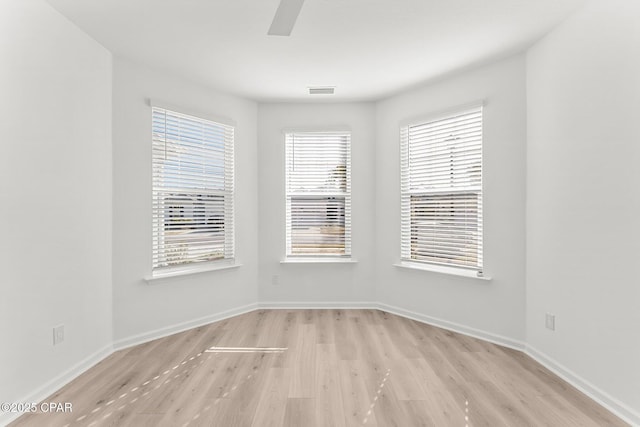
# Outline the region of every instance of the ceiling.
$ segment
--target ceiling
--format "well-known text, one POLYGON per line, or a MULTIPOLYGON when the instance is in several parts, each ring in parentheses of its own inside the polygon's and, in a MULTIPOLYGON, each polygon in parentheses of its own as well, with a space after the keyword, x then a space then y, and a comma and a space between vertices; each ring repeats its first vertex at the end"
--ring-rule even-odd
POLYGON ((115 54, 186 78, 215 89, 259 101, 303 101, 313 99, 337 101, 375 100, 457 70, 490 61, 525 49, 576 9, 584 0, 306 0, 290 37, 268 36, 267 32, 280 0, 48 0, 51 5, 115 54), (335 95, 308 95, 308 86, 336 86, 335 95))

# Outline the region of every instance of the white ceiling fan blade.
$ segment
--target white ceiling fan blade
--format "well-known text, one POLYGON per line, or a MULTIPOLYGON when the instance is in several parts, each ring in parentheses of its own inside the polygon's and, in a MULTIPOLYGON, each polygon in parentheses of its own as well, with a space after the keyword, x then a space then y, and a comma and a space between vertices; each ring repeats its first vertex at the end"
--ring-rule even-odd
POLYGON ((305 0, 281 0, 271 25, 268 31, 268 35, 289 36, 294 26, 303 4, 305 0))

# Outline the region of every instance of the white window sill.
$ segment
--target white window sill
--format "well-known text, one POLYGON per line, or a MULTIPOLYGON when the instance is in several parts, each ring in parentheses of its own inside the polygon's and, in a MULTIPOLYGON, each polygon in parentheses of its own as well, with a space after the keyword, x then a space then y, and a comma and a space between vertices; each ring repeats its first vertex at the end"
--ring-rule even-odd
POLYGON ((348 257, 291 257, 287 257, 279 262, 282 264, 324 264, 322 263, 331 264, 351 264, 359 262, 356 259, 348 257))
POLYGON ((470 278, 478 280, 488 281, 492 280, 491 277, 482 276, 478 276, 476 272, 459 268, 450 267, 427 264, 404 261, 401 261, 392 265, 401 268, 406 268, 410 269, 428 271, 437 273, 470 278))
POLYGON ((232 260, 226 260, 224 261, 209 262, 201 265, 198 264, 189 266, 166 269, 153 272, 150 276, 146 276, 145 280, 149 283, 159 280, 207 272, 221 270, 237 268, 241 266, 241 264, 237 264, 232 260))

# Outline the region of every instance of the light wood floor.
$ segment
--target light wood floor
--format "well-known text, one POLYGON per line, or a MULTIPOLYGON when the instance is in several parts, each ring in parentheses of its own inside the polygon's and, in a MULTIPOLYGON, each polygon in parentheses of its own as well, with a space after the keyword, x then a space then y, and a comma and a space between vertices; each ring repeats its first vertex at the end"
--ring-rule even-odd
POLYGON ((73 413, 24 415, 11 426, 216 426, 227 427, 258 426, 326 427, 331 426, 467 426, 622 426, 626 424, 522 353, 376 310, 264 310, 256 311, 117 352, 94 367, 45 401, 73 403, 73 413))

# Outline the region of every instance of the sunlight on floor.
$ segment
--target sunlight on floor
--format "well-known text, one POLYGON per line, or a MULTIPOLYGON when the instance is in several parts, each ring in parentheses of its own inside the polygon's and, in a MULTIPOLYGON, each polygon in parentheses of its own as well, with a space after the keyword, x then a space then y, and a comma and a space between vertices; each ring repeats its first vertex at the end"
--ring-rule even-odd
POLYGON ((216 346, 208 348, 205 352, 212 353, 282 353, 289 348, 265 347, 214 347, 216 346))

